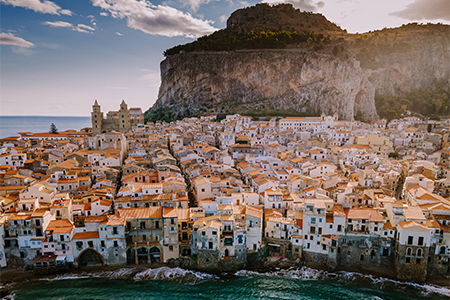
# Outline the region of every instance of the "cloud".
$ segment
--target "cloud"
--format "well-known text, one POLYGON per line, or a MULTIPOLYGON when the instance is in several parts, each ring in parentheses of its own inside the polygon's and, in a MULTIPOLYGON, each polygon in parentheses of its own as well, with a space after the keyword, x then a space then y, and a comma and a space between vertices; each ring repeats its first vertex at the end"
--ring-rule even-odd
POLYGON ((85 17, 89 19, 90 19, 91 24, 94 26, 95 26, 97 25, 95 17, 93 15, 89 15, 85 17))
POLYGON ((30 56, 35 53, 34 51, 29 48, 17 47, 13 47, 12 49, 12 53, 13 52, 17 54, 25 55, 26 56, 30 56))
POLYGON ((47 25, 52 27, 61 28, 71 28, 74 26, 71 23, 62 21, 58 21, 50 22, 52 21, 47 21, 42 23, 43 25, 47 25))
POLYGON ((84 33, 91 33, 96 30, 92 27, 84 24, 79 24, 76 26, 68 22, 61 21, 57 21, 51 22, 52 21, 48 21, 41 23, 44 25, 46 25, 57 28, 66 28, 76 31, 84 33))
POLYGON ((114 18, 126 18, 128 27, 139 30, 149 34, 172 37, 177 36, 184 36, 193 38, 205 35, 211 33, 217 29, 211 26, 212 22, 194 18, 191 14, 183 12, 171 7, 162 5, 155 6, 146 0, 91 0, 94 6, 107 10, 114 18))
POLYGON ((78 24, 75 30, 81 32, 90 33, 90 31, 95 31, 95 28, 92 27, 84 24, 78 24))
POLYGON ((110 15, 106 12, 101 12, 100 14, 101 16, 105 16, 106 17, 110 15))
POLYGON ((115 33, 119 36, 123 36, 123 34, 118 32, 115 33))
POLYGON ((219 18, 219 19, 221 23, 225 23, 227 21, 228 17, 227 15, 221 15, 219 18))
POLYGON ((396 16, 408 20, 412 21, 427 20, 433 20, 440 19, 450 21, 450 0, 415 0, 414 2, 409 4, 402 10, 390 13, 389 16, 396 16))
POLYGON ((21 47, 26 48, 34 47, 34 44, 22 38, 14 36, 13 34, 9 33, 0 33, 0 44, 3 45, 9 45, 21 47))
POLYGON ((218 0, 185 0, 181 2, 185 5, 183 6, 189 6, 193 11, 197 11, 200 5, 207 4, 214 1, 220 1, 218 0))
POLYGON ((32 10, 36 12, 58 15, 67 15, 71 16, 72 12, 67 9, 63 9, 58 5, 51 1, 45 0, 0 0, 0 2, 7 5, 11 5, 15 7, 21 7, 32 10))
POLYGON ((271 4, 288 3, 292 4, 294 7, 303 11, 310 11, 314 12, 321 8, 325 6, 325 3, 322 1, 315 2, 312 0, 264 0, 261 2, 271 4))

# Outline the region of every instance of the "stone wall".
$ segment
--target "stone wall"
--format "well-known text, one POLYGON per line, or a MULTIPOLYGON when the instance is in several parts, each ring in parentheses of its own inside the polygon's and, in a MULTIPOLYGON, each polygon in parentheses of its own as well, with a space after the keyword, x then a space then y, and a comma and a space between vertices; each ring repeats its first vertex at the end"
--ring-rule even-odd
POLYGON ((398 244, 396 248, 395 255, 395 267, 396 275, 397 279, 407 281, 423 282, 426 280, 428 263, 429 247, 423 247, 407 245, 402 245, 398 244), (419 257, 412 255, 406 255, 407 252, 407 248, 412 248, 412 252, 413 254, 417 253, 417 249, 421 248, 423 251, 423 255, 419 257))
POLYGON ((392 241, 381 237, 381 236, 376 237, 367 235, 362 235, 350 236, 346 235, 340 237, 337 258, 337 265, 344 265, 360 267, 360 266, 393 268, 392 253, 383 251, 384 247, 389 243, 389 247, 393 247, 391 244, 392 241))

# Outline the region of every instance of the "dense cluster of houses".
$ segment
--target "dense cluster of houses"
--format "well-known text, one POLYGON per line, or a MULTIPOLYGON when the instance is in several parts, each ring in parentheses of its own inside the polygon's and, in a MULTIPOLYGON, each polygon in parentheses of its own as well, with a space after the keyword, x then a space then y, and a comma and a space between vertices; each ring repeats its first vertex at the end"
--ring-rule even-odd
POLYGON ((391 267, 399 279, 423 281, 427 274, 450 275, 450 118, 439 121, 424 121, 414 117, 368 124, 357 121, 340 121, 337 116, 323 115, 317 118, 287 118, 262 121, 239 115, 229 115, 219 121, 213 116, 188 118, 170 123, 160 122, 136 125, 128 132, 67 131, 58 133, 20 133, 0 140, 0 267, 31 265, 36 269, 72 263, 79 266, 96 264, 115 265, 167 262, 173 259, 188 258, 200 268, 213 269, 225 263, 244 266, 248 260, 269 255, 279 257, 322 263, 332 269, 340 265, 391 267))

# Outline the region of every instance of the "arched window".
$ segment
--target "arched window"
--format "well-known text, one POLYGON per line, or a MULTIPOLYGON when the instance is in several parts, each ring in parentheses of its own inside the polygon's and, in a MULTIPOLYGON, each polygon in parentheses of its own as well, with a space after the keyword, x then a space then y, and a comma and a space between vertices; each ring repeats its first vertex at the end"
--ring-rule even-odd
POLYGON ((412 248, 407 248, 407 255, 410 255, 408 256, 412 255, 412 248))
POLYGON ((422 251, 423 253, 422 249, 419 248, 417 251, 417 256, 422 257, 423 255, 422 251))

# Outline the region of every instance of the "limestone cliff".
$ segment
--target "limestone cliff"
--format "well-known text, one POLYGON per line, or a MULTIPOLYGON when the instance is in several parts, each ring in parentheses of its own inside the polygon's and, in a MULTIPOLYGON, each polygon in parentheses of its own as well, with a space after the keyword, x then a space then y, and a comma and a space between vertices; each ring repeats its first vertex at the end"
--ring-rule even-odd
POLYGON ((231 113, 236 112, 254 114, 273 111, 296 112, 312 115, 337 112, 341 119, 351 119, 356 116, 369 122, 378 118, 374 100, 376 92, 397 94, 408 92, 415 88, 429 86, 437 81, 450 80, 450 48, 449 25, 431 25, 421 26, 416 24, 361 35, 351 35, 339 31, 333 42, 316 45, 304 44, 283 49, 247 49, 228 51, 181 52, 167 57, 161 64, 161 84, 157 101, 149 112, 163 112, 174 118, 211 113, 231 113))

